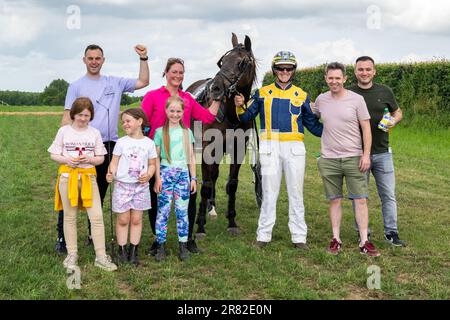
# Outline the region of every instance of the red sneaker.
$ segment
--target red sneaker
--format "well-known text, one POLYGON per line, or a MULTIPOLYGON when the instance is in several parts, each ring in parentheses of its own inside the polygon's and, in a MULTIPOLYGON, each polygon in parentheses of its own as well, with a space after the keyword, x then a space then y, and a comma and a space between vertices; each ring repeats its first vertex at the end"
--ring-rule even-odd
POLYGON ((341 249, 342 243, 338 242, 337 239, 333 238, 328 249, 327 250, 328 253, 335 255, 339 254, 339 253, 341 249))
POLYGON ((380 254, 372 243, 368 241, 366 241, 362 247, 359 247, 361 255, 362 254, 366 254, 371 257, 376 257, 380 256, 380 254))

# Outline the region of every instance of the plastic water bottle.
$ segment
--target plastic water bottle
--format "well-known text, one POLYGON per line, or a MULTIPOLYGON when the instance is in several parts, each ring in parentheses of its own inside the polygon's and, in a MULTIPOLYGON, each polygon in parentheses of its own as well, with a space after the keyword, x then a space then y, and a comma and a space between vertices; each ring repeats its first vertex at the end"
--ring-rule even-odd
POLYGON ((389 131, 388 124, 392 121, 392 117, 387 107, 386 109, 385 107, 383 117, 379 123, 378 126, 379 129, 383 131, 387 132, 389 131))

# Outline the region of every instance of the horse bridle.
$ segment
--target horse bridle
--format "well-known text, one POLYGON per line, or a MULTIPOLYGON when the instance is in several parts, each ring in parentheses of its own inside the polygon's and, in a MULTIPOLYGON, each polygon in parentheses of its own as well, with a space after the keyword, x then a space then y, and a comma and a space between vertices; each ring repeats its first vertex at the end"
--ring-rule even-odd
POLYGON ((236 88, 243 75, 247 72, 248 68, 253 64, 254 58, 249 54, 241 61, 239 65, 240 73, 234 82, 227 76, 222 69, 221 71, 223 58, 233 51, 237 49, 239 50, 244 49, 244 46, 241 44, 226 52, 219 60, 217 64, 220 69, 217 75, 221 77, 231 85, 225 90, 224 95, 230 98, 234 95, 239 94, 236 88), (245 66, 241 69, 241 64, 245 62, 245 66))

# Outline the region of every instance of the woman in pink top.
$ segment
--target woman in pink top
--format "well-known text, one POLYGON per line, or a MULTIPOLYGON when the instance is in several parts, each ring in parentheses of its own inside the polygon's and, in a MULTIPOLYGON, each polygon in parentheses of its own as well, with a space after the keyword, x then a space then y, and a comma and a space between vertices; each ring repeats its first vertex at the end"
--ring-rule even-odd
MULTIPOLYGON (((153 139, 156 129, 163 126, 166 120, 165 104, 168 98, 172 96, 178 96, 184 100, 184 111, 183 122, 187 128, 190 128, 191 118, 198 120, 208 124, 213 122, 220 106, 220 101, 214 101, 208 109, 202 106, 188 93, 181 90, 181 86, 184 78, 184 61, 178 58, 169 58, 166 65, 163 75, 167 82, 165 86, 148 92, 144 97, 142 104, 142 108, 146 115, 149 121, 150 127, 149 137, 153 139)), ((190 252, 195 253, 200 252, 193 238, 193 226, 195 221, 196 207, 196 193, 190 195, 188 212, 189 228, 187 247, 190 252)), ((155 233, 155 226, 157 211, 157 194, 153 189, 155 180, 154 176, 150 181, 151 203, 152 208, 148 211, 151 227, 154 235, 155 233)), ((149 254, 154 255, 156 254, 157 241, 155 240, 149 249, 149 254)), ((196 179, 196 177, 191 177, 191 179, 196 179)))

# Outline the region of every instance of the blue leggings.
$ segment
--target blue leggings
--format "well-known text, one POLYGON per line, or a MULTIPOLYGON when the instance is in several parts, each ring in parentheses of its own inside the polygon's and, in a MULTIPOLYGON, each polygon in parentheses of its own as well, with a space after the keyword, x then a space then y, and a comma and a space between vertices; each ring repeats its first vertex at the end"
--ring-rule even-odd
POLYGON ((166 242, 168 223, 172 202, 172 198, 175 198, 175 210, 177 222, 178 236, 179 242, 187 242, 189 225, 188 220, 188 209, 190 194, 190 184, 189 171, 186 169, 161 165, 160 173, 162 182, 162 188, 161 192, 158 196, 158 210, 156 220, 156 232, 157 242, 161 244, 166 242))

